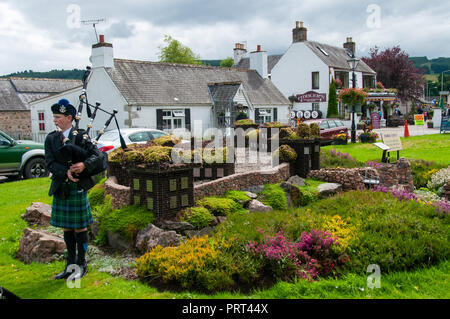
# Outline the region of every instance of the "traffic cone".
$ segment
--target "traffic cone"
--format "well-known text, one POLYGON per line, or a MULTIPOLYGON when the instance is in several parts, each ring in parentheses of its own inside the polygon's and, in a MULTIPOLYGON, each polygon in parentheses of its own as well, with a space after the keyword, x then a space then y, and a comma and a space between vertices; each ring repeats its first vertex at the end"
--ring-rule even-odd
POLYGON ((410 136, 409 133, 407 120, 405 120, 404 136, 404 137, 408 137, 410 136))

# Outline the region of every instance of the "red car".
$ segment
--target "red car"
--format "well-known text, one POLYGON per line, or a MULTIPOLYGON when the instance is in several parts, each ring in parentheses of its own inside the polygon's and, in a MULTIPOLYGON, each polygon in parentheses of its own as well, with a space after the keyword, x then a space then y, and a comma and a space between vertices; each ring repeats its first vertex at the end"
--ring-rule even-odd
POLYGON ((312 123, 317 123, 320 127, 320 135, 323 142, 331 142, 334 136, 345 132, 348 140, 349 136, 348 133, 348 129, 340 119, 326 118, 328 119, 319 119, 305 120, 304 123, 309 125, 312 123))

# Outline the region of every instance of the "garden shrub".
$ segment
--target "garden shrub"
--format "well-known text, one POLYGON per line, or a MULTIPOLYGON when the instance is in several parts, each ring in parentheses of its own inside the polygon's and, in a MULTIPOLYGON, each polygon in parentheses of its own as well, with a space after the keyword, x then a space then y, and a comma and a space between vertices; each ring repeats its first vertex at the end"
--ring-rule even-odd
POLYGON ((430 161, 420 160, 411 160, 410 165, 412 173, 414 186, 418 189, 422 187, 426 187, 428 182, 430 181, 432 175, 442 168, 447 166, 430 161))
POLYGON ((320 128, 319 124, 315 123, 311 123, 310 126, 310 135, 311 137, 320 138, 320 128))
POLYGON ((247 118, 248 119, 244 119, 238 120, 234 122, 234 126, 239 127, 237 126, 241 126, 252 125, 256 123, 252 120, 247 118))
POLYGON ((301 187, 297 187, 300 189, 301 195, 298 199, 298 200, 293 203, 297 205, 298 206, 306 206, 310 204, 319 200, 319 194, 317 190, 317 192, 313 192, 309 190, 305 189, 301 187))
POLYGON ((251 199, 244 191, 232 190, 228 190, 224 195, 225 198, 231 199, 238 203, 242 205, 242 204, 247 202, 251 200, 251 199))
POLYGON ((438 189, 448 182, 450 182, 450 165, 449 167, 441 169, 432 175, 430 180, 426 186, 430 189, 434 189, 434 190, 438 189))
POLYGON ((98 208, 95 212, 95 217, 100 223, 98 233, 96 239, 96 244, 103 245, 107 244, 107 232, 110 231, 114 233, 118 233, 130 242, 134 240, 138 232, 154 221, 154 216, 152 212, 147 210, 145 207, 136 205, 123 207, 119 209, 112 209, 111 204, 112 198, 108 195, 105 199, 105 204, 102 206, 98 206, 98 208))
POLYGON ((123 149, 121 148, 116 148, 116 149, 109 153, 108 156, 108 161, 111 163, 120 163, 122 160, 124 153, 125 153, 123 149))
POLYGON ((151 163, 170 162, 171 160, 171 155, 172 147, 156 145, 151 147, 146 148, 143 152, 143 157, 145 157, 141 160, 147 163, 151 163))
POLYGON ((304 123, 300 123, 297 127, 296 132, 299 137, 305 139, 311 137, 311 132, 310 127, 309 125, 304 123))
POLYGON ((274 210, 284 210, 288 209, 288 205, 286 195, 283 189, 277 184, 265 184, 263 190, 258 194, 262 196, 262 200, 261 200, 263 204, 271 206, 274 210))
POLYGON ((300 139, 300 138, 297 134, 295 129, 291 127, 286 127, 288 128, 281 128, 278 134, 279 138, 282 139, 286 138, 287 139, 300 139))
POLYGON ((286 126, 286 124, 282 124, 282 123, 278 121, 273 121, 275 122, 266 122, 264 125, 264 126, 274 128, 282 128, 286 126))
POLYGON ((320 152, 320 168, 349 168, 364 167, 366 163, 359 162, 353 158, 347 153, 343 153, 333 148, 329 150, 322 148, 320 152))
POLYGON ((297 154, 295 150, 291 147, 287 145, 281 145, 280 147, 275 150, 273 154, 273 158, 277 158, 278 157, 281 162, 288 162, 295 161, 297 158, 297 154))
POLYGON ((207 208, 213 215, 218 216, 228 216, 231 214, 239 212, 245 212, 241 204, 237 203, 233 199, 216 197, 212 196, 213 197, 205 197, 197 201, 197 205, 207 208))
POLYGON ((172 135, 164 135, 155 139, 152 140, 153 143, 158 145, 168 147, 172 147, 176 145, 181 142, 181 138, 171 134, 172 135))
POLYGON ((192 225, 197 229, 201 229, 209 225, 210 223, 214 218, 214 217, 209 210, 204 207, 190 207, 184 211, 182 217, 182 221, 188 222, 192 225))
POLYGON ((104 184, 97 184, 89 190, 88 195, 89 200, 91 207, 95 207, 104 204, 104 192, 105 194, 104 184))

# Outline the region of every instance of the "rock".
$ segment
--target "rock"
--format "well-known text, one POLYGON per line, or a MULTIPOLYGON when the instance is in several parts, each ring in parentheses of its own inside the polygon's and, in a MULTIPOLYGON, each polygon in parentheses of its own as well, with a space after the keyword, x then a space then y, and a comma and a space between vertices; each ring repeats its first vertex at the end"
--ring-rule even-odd
POLYGON ((17 253, 17 258, 27 264, 33 262, 48 263, 60 259, 64 254, 66 247, 63 238, 57 235, 47 233, 43 231, 34 230, 29 228, 25 228, 24 233, 19 243, 19 250, 17 253))
POLYGON ((295 176, 291 176, 287 181, 287 183, 292 184, 298 186, 304 186, 305 184, 305 179, 302 178, 297 175, 293 175, 295 176))
POLYGON ((227 218, 226 216, 217 216, 216 219, 218 224, 225 222, 227 218))
POLYGON ((264 205, 264 204, 257 200, 252 200, 249 205, 249 211, 250 213, 255 212, 266 212, 273 211, 272 207, 264 205))
POLYGON ((26 213, 20 216, 25 221, 30 225, 49 226, 51 217, 51 207, 50 205, 38 202, 34 202, 26 209, 26 213))
MULTIPOLYGON (((159 245, 163 247, 174 246, 178 246, 181 242, 182 237, 174 231, 165 231, 159 228, 152 224, 149 224, 146 228, 138 232, 136 240, 135 246, 140 252, 144 253, 159 245)), ((193 230, 188 230, 184 232, 192 231, 193 230)))
POLYGON ((247 191, 252 193, 257 194, 263 190, 264 189, 264 185, 253 185, 255 186, 251 186, 243 190, 243 191, 247 191))
POLYGON ((341 184, 333 183, 323 183, 325 184, 321 184, 318 186, 319 196, 323 198, 326 197, 332 196, 341 191, 342 187, 342 185, 341 184))
POLYGON ((177 222, 165 220, 159 222, 158 227, 159 227, 165 230, 172 230, 180 233, 181 232, 188 230, 194 230, 195 228, 194 226, 189 223, 185 222, 177 222))
POLYGON ((257 197, 257 194, 247 191, 245 194, 252 199, 257 199, 258 195, 257 197))
POLYGON ((96 238, 97 237, 100 225, 100 222, 98 220, 94 220, 92 224, 90 225, 91 231, 91 238, 92 240, 96 238))
POLYGON ((206 235, 210 237, 212 236, 212 232, 214 229, 213 227, 209 226, 206 227, 200 230, 191 230, 185 231, 185 235, 189 238, 198 237, 202 237, 206 235))
POLYGON ((108 245, 112 247, 113 249, 121 251, 126 250, 131 250, 135 247, 133 247, 133 243, 124 238, 120 234, 115 232, 107 231, 107 237, 108 245))

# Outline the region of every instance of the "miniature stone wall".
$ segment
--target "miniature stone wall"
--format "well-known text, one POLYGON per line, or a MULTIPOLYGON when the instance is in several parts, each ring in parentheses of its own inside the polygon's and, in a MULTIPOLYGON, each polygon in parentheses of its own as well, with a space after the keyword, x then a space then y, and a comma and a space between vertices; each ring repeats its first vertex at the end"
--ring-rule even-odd
MULTIPOLYGON (((282 163, 282 164, 270 170, 247 172, 249 173, 240 173, 231 175, 212 181, 197 185, 194 188, 194 195, 195 199, 207 196, 221 196, 228 190, 236 190, 245 189, 252 186, 259 185, 263 185, 269 183, 278 183, 282 181, 287 180, 290 176, 288 163, 282 163)), ((112 207, 115 209, 130 204, 131 200, 131 191, 130 187, 117 184, 117 179, 112 175, 105 183, 105 195, 112 195, 112 207)))
POLYGON ((409 161, 404 158, 402 158, 394 164, 384 163, 377 163, 375 168, 369 167, 345 169, 347 168, 323 169, 312 171, 308 174, 308 177, 314 178, 325 181, 342 184, 344 190, 359 189, 364 188, 364 178, 365 176, 369 178, 378 177, 381 186, 391 187, 395 185, 398 185, 403 187, 411 193, 414 189, 413 179, 409 161))
POLYGON ((281 165, 277 166, 270 170, 247 172, 249 173, 241 173, 228 176, 209 182, 194 186, 194 195, 195 199, 201 198, 207 196, 223 196, 227 190, 240 190, 248 188, 252 186, 263 185, 269 183, 277 183, 286 180, 290 177, 289 164, 287 163, 282 163, 281 165))

